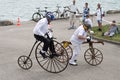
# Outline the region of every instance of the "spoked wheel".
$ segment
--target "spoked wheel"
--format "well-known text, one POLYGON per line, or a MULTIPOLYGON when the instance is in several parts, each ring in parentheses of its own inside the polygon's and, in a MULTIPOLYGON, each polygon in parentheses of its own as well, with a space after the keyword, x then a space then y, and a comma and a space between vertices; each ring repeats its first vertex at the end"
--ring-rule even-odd
POLYGON ((38 22, 42 17, 42 15, 38 13, 34 13, 32 16, 32 20, 36 22, 38 22))
POLYGON ((70 60, 73 54, 73 51, 70 45, 66 46, 64 43, 61 43, 66 50, 68 54, 69 58, 70 60))
POLYGON ((60 18, 60 13, 59 13, 56 11, 54 11, 53 14, 55 16, 55 20, 56 19, 60 18))
POLYGON ((98 65, 103 61, 103 55, 100 50, 99 50, 96 48, 90 48, 86 50, 84 54, 85 61, 89 64, 93 66, 97 66, 98 65))
POLYGON ((51 55, 52 53, 48 50, 46 54, 48 57, 44 59, 42 57, 40 54, 41 53, 39 53, 43 46, 43 43, 39 43, 36 48, 35 53, 35 54, 37 61, 42 68, 47 71, 53 73, 57 73, 61 72, 65 70, 68 64, 68 55, 66 51, 62 45, 56 41, 54 41, 55 50, 57 54, 58 54, 60 55, 52 58, 51 59, 51 55))
POLYGON ((33 64, 32 65, 32 61, 28 56, 22 55, 24 56, 20 56, 18 59, 18 64, 22 69, 27 70, 31 68, 33 64))

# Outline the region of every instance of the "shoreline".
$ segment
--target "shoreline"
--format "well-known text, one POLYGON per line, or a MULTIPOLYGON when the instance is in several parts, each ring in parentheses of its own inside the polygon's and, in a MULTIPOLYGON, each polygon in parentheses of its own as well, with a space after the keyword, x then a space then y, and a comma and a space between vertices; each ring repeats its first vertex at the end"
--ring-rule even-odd
MULTIPOLYGON (((111 19, 118 21, 116 22, 120 24, 120 19, 119 21, 120 15, 120 10, 109 10, 105 12, 105 17, 104 18, 106 22, 103 21, 103 24, 109 23, 113 20, 111 19), (116 15, 117 15, 117 16, 116 17, 116 15)), ((6 26, 13 25, 17 23, 17 20, 15 21, 8 19, 4 20, 0 20, 0 26, 6 26)), ((94 26, 97 24, 94 22, 96 22, 95 15, 94 14, 90 14, 90 17, 93 22, 94 25, 95 23, 95 25, 92 26, 94 26)), ((82 14, 78 14, 77 17, 78 18, 82 18, 82 14)), ((60 19, 55 19, 57 20, 61 20, 66 18, 58 18, 60 19)), ((27 21, 20 21, 23 22, 28 22, 33 20, 29 20, 27 21)), ((67 18, 66 20, 68 20, 67 18)))

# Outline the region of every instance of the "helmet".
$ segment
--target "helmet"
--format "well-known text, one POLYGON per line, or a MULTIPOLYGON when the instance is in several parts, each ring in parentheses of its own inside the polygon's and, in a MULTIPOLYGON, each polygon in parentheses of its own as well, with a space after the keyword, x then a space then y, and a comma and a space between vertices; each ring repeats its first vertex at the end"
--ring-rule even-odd
POLYGON ((50 20, 54 20, 54 16, 52 12, 47 12, 46 14, 46 18, 49 18, 50 20))
POLYGON ((90 29, 91 28, 90 24, 89 24, 86 22, 84 22, 83 25, 88 29, 90 29))

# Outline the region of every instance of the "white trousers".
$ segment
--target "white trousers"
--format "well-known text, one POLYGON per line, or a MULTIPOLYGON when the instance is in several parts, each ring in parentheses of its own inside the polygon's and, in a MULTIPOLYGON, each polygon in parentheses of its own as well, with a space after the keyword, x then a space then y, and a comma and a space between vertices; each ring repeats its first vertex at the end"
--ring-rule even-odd
POLYGON ((72 13, 70 13, 70 19, 69 17, 70 23, 71 28, 73 25, 74 27, 74 25, 76 21, 76 14, 72 13))
POLYGON ((74 62, 77 58, 77 56, 80 52, 81 51, 80 48, 81 44, 79 44, 75 42, 71 41, 71 42, 73 46, 73 55, 71 59, 70 58, 70 62, 74 62))

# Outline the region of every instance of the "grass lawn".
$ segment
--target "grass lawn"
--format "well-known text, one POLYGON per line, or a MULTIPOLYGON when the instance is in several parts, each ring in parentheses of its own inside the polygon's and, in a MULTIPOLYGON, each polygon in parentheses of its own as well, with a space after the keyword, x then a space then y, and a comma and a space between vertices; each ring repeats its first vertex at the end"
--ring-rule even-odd
MULTIPOLYGON (((97 29, 99 28, 96 26, 91 29, 94 31, 94 34, 95 32, 94 36, 100 38, 101 39, 105 39, 115 41, 120 42, 120 34, 116 33, 113 37, 110 37, 102 36, 102 33, 107 31, 109 27, 109 25, 104 25, 102 28, 102 32, 99 32, 97 29)), ((120 31, 120 27, 119 25, 119 29, 120 31)))

